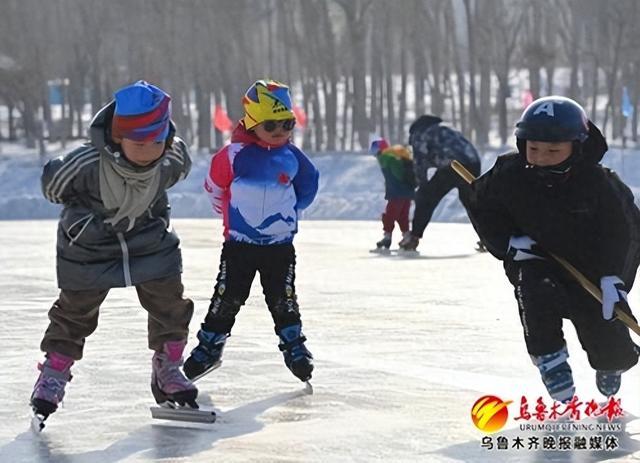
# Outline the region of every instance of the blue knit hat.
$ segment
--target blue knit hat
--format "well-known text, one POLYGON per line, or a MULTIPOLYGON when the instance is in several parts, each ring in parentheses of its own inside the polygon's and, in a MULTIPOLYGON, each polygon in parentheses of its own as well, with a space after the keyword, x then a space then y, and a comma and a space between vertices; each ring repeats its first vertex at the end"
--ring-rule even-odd
POLYGON ((112 136, 119 138, 125 138, 138 141, 163 141, 167 139, 171 112, 169 95, 159 88, 143 80, 139 80, 133 84, 124 87, 115 92, 114 96, 116 104, 112 124, 112 136))

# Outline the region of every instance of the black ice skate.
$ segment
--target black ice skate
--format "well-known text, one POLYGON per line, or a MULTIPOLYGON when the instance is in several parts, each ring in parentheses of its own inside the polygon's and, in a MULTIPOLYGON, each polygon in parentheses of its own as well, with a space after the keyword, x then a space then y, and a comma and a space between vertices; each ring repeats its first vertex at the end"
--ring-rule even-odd
POLYGON ((311 380, 311 374, 314 368, 313 363, 313 357, 304 344, 306 339, 302 333, 300 324, 296 324, 282 329, 277 333, 281 341, 278 347, 283 353, 285 364, 296 377, 304 382, 311 380))
POLYGON ((219 367, 223 361, 221 359, 228 334, 224 333, 209 332, 202 329, 198 331, 197 337, 200 343, 192 351, 189 358, 185 361, 184 368, 185 375, 191 380, 195 381, 219 367))
POLYGON ((609 397, 613 396, 619 391, 621 384, 621 375, 626 370, 596 370, 596 384, 598 389, 604 396, 609 397))
POLYGON ((379 249, 389 249, 391 245, 391 237, 385 235, 381 240, 376 243, 376 248, 379 249))
POLYGON ((383 238, 379 241, 376 244, 376 248, 369 251, 372 253, 383 254, 390 254, 391 238, 390 234, 385 234, 383 238))

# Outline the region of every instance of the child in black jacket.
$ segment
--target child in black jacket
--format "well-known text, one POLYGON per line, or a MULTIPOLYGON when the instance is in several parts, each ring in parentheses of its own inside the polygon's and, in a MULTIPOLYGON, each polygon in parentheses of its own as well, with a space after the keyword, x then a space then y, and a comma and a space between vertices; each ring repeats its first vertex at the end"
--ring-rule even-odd
POLYGON ((553 399, 565 402, 573 397, 575 390, 562 328, 563 318, 571 319, 591 366, 596 370, 596 381, 599 391, 608 397, 619 391, 622 373, 638 362, 638 348, 632 341, 626 328, 620 321, 612 321, 614 304, 624 300, 633 283, 640 260, 640 214, 630 190, 614 173, 599 164, 608 147, 598 128, 590 122, 581 106, 568 98, 553 96, 534 101, 525 111, 516 126, 517 152, 499 157, 492 169, 473 183, 469 210, 472 223, 490 252, 503 261, 506 273, 515 290, 528 353, 539 370, 546 388, 553 399), (565 258, 592 281, 600 283, 604 299, 601 307, 547 252, 565 258))

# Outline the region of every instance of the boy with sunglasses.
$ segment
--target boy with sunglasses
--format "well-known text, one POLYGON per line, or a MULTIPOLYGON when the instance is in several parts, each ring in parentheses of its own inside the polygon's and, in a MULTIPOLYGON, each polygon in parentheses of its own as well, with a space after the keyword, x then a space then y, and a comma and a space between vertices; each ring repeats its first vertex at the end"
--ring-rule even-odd
POLYGON ((236 316, 248 297, 255 274, 259 271, 266 302, 273 319, 286 366, 302 381, 309 381, 313 369, 312 354, 306 349, 294 284, 295 276, 295 250, 292 242, 297 230, 298 212, 310 205, 317 194, 319 172, 302 151, 290 141, 295 122, 289 89, 286 85, 272 80, 259 80, 250 87, 243 98, 245 115, 232 134, 231 142, 213 156, 205 187, 216 214, 223 217, 225 243, 222 248, 219 271, 209 310, 197 335, 199 343, 185 362, 184 371, 189 379, 196 380, 220 366, 224 346, 234 324, 236 316))

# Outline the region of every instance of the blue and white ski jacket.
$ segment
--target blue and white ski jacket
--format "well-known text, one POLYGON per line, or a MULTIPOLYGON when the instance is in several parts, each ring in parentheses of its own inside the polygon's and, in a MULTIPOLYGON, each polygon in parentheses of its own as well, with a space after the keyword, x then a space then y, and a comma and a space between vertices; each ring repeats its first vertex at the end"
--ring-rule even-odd
POLYGON ((213 156, 208 174, 205 180, 205 187, 216 215, 221 215, 223 219, 225 240, 245 242, 260 245, 268 245, 292 242, 297 229, 298 211, 305 209, 312 203, 317 193, 319 174, 316 168, 302 151, 288 141, 281 146, 271 146, 264 143, 240 123, 233 132, 230 144, 225 146, 213 156))

